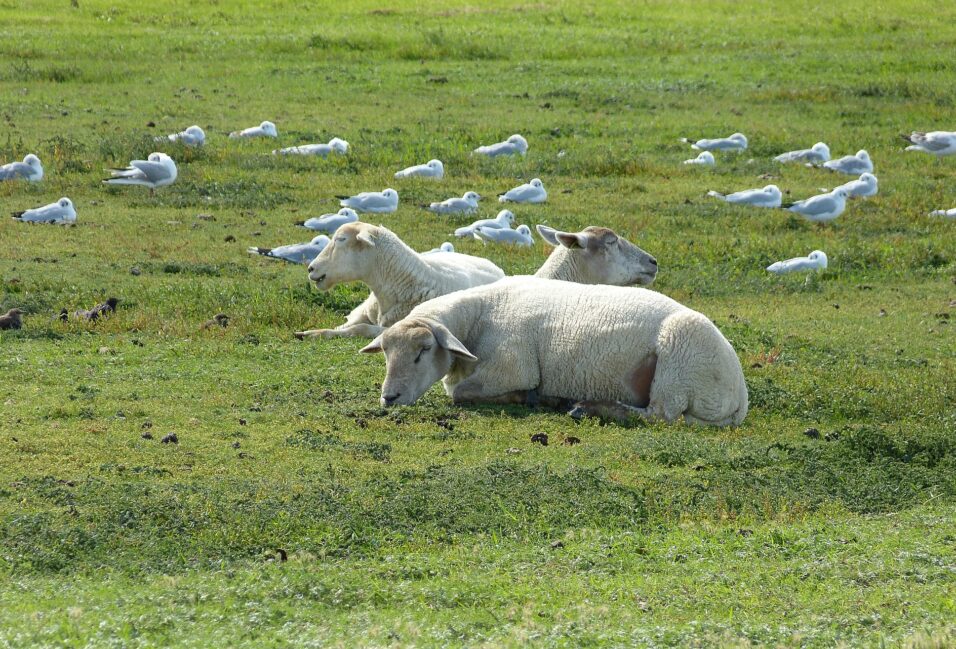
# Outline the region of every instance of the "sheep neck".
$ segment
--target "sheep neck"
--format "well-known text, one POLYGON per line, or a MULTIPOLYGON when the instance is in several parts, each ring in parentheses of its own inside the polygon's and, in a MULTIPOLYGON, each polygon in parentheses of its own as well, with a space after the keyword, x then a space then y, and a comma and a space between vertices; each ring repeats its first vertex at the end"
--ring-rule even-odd
POLYGON ((420 255, 399 240, 390 238, 381 238, 375 243, 379 248, 375 265, 366 282, 378 301, 384 313, 395 304, 405 301, 421 292, 424 287, 425 281, 432 273, 432 269, 420 259, 420 255))
POLYGON ((564 246, 560 246, 555 249, 536 273, 534 277, 567 281, 580 282, 584 280, 584 273, 578 262, 578 256, 564 246))

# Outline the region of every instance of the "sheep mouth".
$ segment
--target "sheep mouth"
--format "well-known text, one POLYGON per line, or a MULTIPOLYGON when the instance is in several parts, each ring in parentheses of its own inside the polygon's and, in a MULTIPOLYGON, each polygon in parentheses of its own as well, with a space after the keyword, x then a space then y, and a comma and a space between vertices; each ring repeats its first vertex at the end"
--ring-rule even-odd
POLYGON ((317 285, 321 284, 326 279, 327 275, 328 274, 323 274, 317 278, 313 278, 314 283, 317 285))
POLYGON ((657 272, 646 272, 638 275, 635 279, 634 285, 649 285, 653 283, 656 278, 657 272))

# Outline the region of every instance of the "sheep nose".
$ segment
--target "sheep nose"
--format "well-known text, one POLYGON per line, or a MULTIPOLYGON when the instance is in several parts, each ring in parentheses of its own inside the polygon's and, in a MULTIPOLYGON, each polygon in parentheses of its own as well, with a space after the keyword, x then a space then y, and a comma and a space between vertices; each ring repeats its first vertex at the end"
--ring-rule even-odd
POLYGON ((392 405, 401 395, 401 393, 397 393, 393 395, 383 395, 382 399, 385 403, 385 405, 392 405))
POLYGON ((657 259, 652 257, 650 258, 649 259, 649 263, 655 266, 659 265, 658 264, 657 259))

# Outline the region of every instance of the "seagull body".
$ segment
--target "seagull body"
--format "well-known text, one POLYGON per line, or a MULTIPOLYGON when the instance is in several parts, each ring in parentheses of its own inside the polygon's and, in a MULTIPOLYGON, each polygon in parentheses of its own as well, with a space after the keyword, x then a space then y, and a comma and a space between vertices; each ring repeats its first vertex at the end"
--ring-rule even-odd
POLYGON ((708 192, 708 196, 715 197, 730 203, 772 208, 781 207, 782 195, 779 189, 776 185, 768 185, 763 188, 746 190, 728 194, 723 194, 712 190, 708 192))
POLYGON ((547 198, 547 193, 540 179, 534 178, 530 182, 514 188, 499 196, 499 202, 504 202, 527 203, 536 204, 545 202, 547 198))
POLYGON ((830 151, 828 146, 824 143, 818 142, 808 149, 798 150, 787 152, 779 155, 774 158, 775 161, 783 163, 794 162, 801 162, 822 163, 830 160, 830 151))
POLYGON ((180 142, 185 145, 190 146, 200 146, 204 144, 205 140, 205 132, 197 125, 193 125, 181 132, 168 135, 168 136, 154 138, 158 141, 168 140, 174 142, 180 142))
POLYGON ((865 173, 860 175, 859 179, 848 182, 836 188, 845 190, 849 197, 869 197, 878 194, 878 181, 875 175, 869 173, 865 173))
POLYGON ((400 178, 419 177, 440 179, 443 178, 444 172, 443 164, 440 160, 434 159, 427 163, 408 167, 395 173, 394 177, 398 179, 400 178))
POLYGON ((821 194, 804 200, 781 206, 786 209, 799 214, 812 222, 822 223, 832 221, 841 215, 845 209, 847 199, 849 195, 846 189, 839 187, 825 194, 821 194))
POLYGON ((479 227, 475 229, 475 237, 486 243, 491 242, 511 245, 526 246, 531 246, 534 242, 530 228, 526 225, 519 225, 517 229, 503 228, 495 228, 479 227))
POLYGON ((771 273, 780 274, 784 274, 793 272, 823 269, 827 268, 828 262, 826 254, 821 251, 817 250, 812 252, 806 257, 799 257, 773 263, 765 269, 771 273))
POLYGON ((44 174, 42 165, 38 157, 33 154, 29 154, 24 157, 23 162, 13 162, 0 166, 0 181, 8 180, 23 179, 32 182, 36 182, 42 180, 44 174))
POLYGON ((692 142, 686 138, 682 138, 681 141, 686 143, 691 144, 692 148, 698 150, 717 150, 738 151, 747 149, 748 143, 746 136, 740 133, 735 133, 727 138, 706 139, 702 139, 692 142))
POLYGON ((277 130, 275 124, 269 121, 263 121, 259 126, 247 128, 240 131, 234 131, 230 133, 229 137, 233 139, 242 138, 269 137, 275 138, 278 137, 277 130))
POLYGON ((860 150, 854 155, 845 156, 836 160, 831 160, 823 163, 823 167, 837 172, 852 175, 859 175, 863 173, 873 173, 873 164, 866 150, 860 150))
POLYGON ((685 160, 682 164, 689 165, 698 165, 715 166, 715 158, 711 152, 704 150, 696 158, 685 160))
POLYGON ((508 156, 517 154, 526 155, 528 148, 528 144, 525 138, 518 134, 511 136, 505 141, 490 145, 480 146, 474 150, 474 153, 492 158, 500 156, 508 156))
POLYGON ((273 248, 249 247, 247 252, 277 259, 281 259, 293 263, 308 265, 320 254, 330 241, 329 237, 323 234, 313 238, 310 242, 286 245, 273 248))
POLYGON ((314 217, 296 224, 308 229, 320 232, 334 233, 340 226, 360 220, 357 214, 352 208, 345 207, 340 209, 337 213, 329 214, 325 214, 319 217, 314 217))
POLYGON ((364 192, 351 197, 345 196, 338 196, 340 199, 340 206, 351 208, 360 213, 391 213, 396 211, 399 203, 399 194, 393 189, 388 188, 380 192, 364 192))
POLYGON ((342 155, 347 154, 349 149, 348 142, 339 138, 332 138, 328 143, 308 144, 273 150, 273 155, 313 155, 325 158, 332 152, 342 155))
POLYGON ((515 219, 515 215, 509 210, 505 209, 500 211, 494 219, 484 219, 475 221, 471 225, 456 229, 454 233, 455 236, 461 238, 474 236, 478 227, 489 229, 502 228, 510 229, 515 219))
POLYGON ((41 207, 19 212, 14 212, 12 215, 14 219, 24 222, 57 224, 68 225, 75 223, 77 216, 73 203, 69 198, 63 197, 56 202, 41 207))
POLYGON ((951 218, 956 219, 956 208, 945 210, 936 210, 930 213, 930 216, 938 216, 946 218, 951 218))
POLYGON ((941 157, 956 154, 956 132, 937 131, 929 132, 918 132, 914 131, 908 136, 901 136, 906 140, 912 144, 905 149, 908 151, 920 151, 941 157))
POLYGON ((443 242, 438 248, 434 248, 420 254, 433 254, 447 252, 455 252, 453 244, 449 242, 443 242))
POLYGON ((140 185, 149 187, 151 191, 158 187, 166 186, 174 182, 177 176, 177 168, 175 162, 166 154, 155 152, 149 155, 147 160, 132 160, 128 168, 111 170, 113 177, 102 181, 106 184, 115 185, 140 185))
POLYGON ((478 207, 478 203, 481 197, 475 192, 470 191, 465 193, 462 197, 454 197, 441 202, 432 202, 427 209, 432 212, 440 214, 467 214, 475 212, 478 207))

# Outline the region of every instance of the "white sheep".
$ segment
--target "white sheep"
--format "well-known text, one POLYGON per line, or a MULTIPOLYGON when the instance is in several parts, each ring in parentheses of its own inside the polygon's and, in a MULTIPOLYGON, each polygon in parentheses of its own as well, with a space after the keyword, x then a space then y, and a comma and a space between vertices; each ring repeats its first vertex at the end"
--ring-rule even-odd
POLYGON ((358 336, 373 337, 404 317, 417 305, 432 298, 454 291, 496 281, 504 277, 504 272, 493 263, 485 259, 452 252, 437 254, 420 254, 411 249, 396 235, 386 228, 356 221, 342 226, 334 233, 331 243, 309 264, 309 277, 320 290, 328 290, 341 282, 362 281, 370 287, 371 295, 348 315, 345 323, 337 328, 297 332, 295 337, 339 337, 358 336))
POLYGON ((605 284, 622 286, 649 285, 654 281, 658 270, 658 262, 654 257, 608 228, 591 226, 577 233, 564 232, 539 224, 536 229, 543 239, 555 248, 539 270, 535 273, 535 277, 576 282, 584 284, 605 284))
POLYGON ((385 352, 387 369, 381 392, 381 404, 387 406, 413 403, 442 377, 445 389, 455 402, 509 403, 578 401, 570 414, 625 419, 632 416, 673 421, 683 416, 686 422, 720 426, 740 424, 748 411, 748 393, 740 363, 732 346, 709 319, 665 296, 643 288, 596 286, 527 277, 516 277, 438 297, 420 305, 361 350, 366 353, 385 352))

